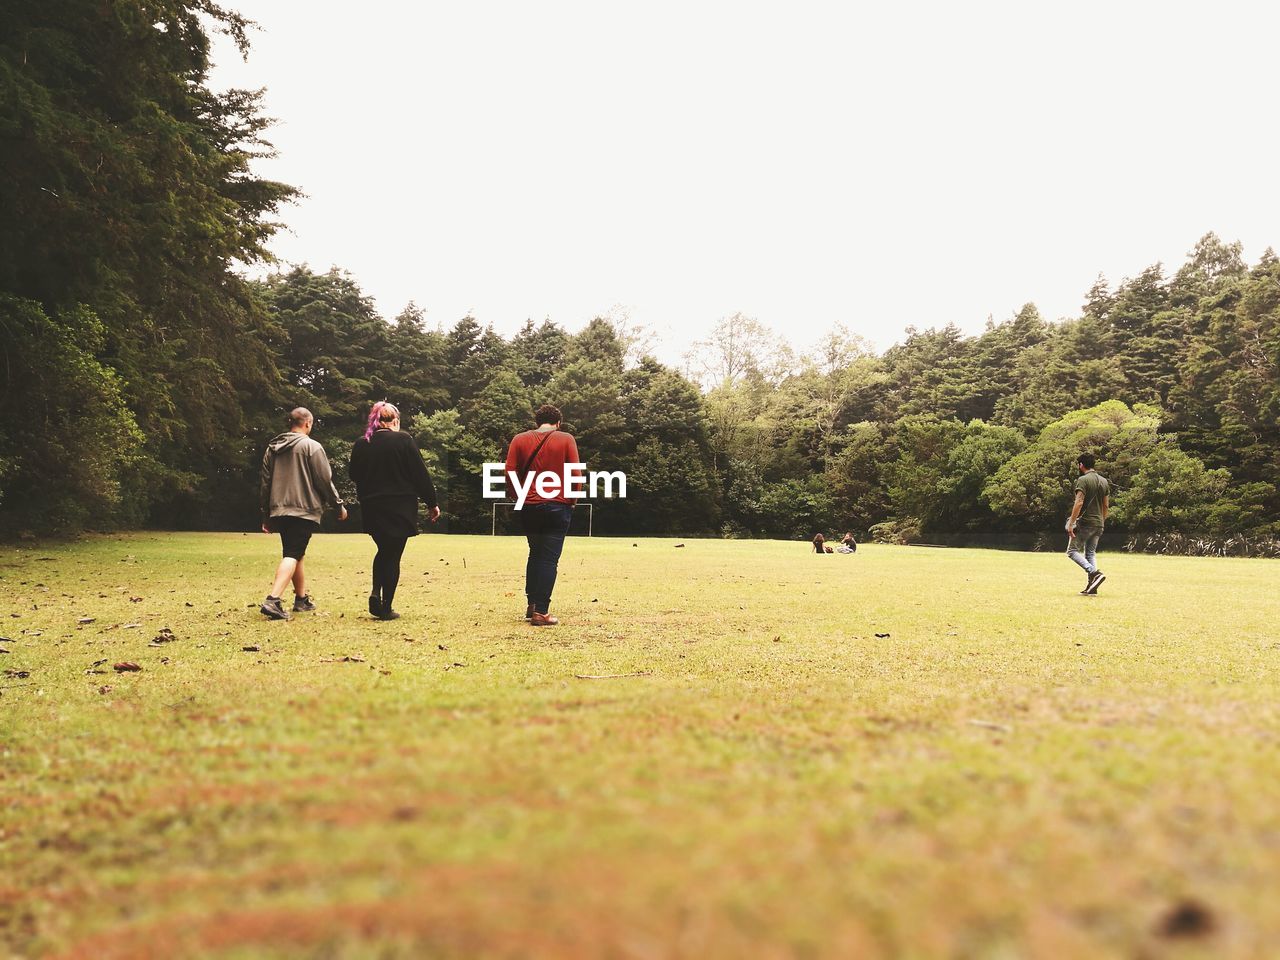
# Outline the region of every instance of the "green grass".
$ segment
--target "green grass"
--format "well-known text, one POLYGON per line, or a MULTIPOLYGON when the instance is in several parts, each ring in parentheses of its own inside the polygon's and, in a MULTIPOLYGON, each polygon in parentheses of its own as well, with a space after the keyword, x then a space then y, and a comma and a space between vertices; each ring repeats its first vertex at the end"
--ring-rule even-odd
POLYGON ((523 623, 521 539, 420 536, 406 553, 398 623, 374 623, 363 610, 372 545, 362 536, 315 538, 307 564, 321 613, 269 624, 255 611, 279 554, 264 535, 142 535, 2 550, 0 693, 0 955, 324 957, 1060 957, 1269 956, 1280 941, 1280 728, 1277 563, 1103 555, 1109 579, 1098 598, 1077 597, 1082 575, 1061 555, 867 546, 853 556, 812 556, 806 543, 572 539, 566 549, 555 604, 562 626, 536 631, 523 623), (140 673, 113 673, 117 661, 140 663, 140 673), (164 626, 177 639, 149 647, 164 626), (589 681, 574 675, 645 674, 589 681))

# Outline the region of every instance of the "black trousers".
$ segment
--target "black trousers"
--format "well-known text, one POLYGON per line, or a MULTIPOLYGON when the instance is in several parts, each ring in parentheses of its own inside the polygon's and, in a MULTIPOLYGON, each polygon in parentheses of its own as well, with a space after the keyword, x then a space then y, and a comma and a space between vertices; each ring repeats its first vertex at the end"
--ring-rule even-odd
POLYGON ((401 559, 407 543, 407 537, 374 536, 374 541, 377 548, 372 567, 372 594, 379 599, 384 608, 391 608, 400 577, 401 559))

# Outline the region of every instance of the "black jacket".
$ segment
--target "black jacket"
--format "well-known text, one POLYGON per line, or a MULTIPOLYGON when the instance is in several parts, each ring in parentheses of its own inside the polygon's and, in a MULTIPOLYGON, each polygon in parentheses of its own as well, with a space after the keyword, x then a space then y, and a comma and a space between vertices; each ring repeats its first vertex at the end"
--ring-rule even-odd
POLYGON ((438 506, 437 496, 429 473, 414 439, 407 432, 382 429, 375 432, 367 442, 363 437, 355 442, 350 459, 349 474, 356 485, 358 497, 363 502, 387 496, 418 496, 429 508, 438 506))

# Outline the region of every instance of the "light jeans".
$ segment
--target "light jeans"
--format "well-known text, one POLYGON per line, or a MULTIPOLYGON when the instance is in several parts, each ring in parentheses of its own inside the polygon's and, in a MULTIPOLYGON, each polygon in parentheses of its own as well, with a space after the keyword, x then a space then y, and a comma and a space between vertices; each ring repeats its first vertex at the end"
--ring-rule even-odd
POLYGON ((1078 524, 1068 544, 1067 555, 1070 559, 1090 574, 1098 569, 1095 560, 1098 543, 1103 532, 1102 528, 1078 524))

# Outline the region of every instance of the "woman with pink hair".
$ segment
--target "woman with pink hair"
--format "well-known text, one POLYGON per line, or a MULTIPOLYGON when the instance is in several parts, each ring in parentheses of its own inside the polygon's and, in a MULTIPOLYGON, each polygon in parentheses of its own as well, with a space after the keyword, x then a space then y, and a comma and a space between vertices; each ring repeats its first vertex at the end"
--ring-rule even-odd
POLYGON ((369 611, 376 619, 393 620, 401 616, 391 607, 400 577, 400 561, 409 537, 417 536, 417 504, 420 499, 428 506, 430 522, 435 523, 440 515, 435 489, 418 447, 411 435, 401 430, 400 413, 396 406, 384 400, 373 404, 364 436, 355 442, 350 459, 349 473, 356 486, 365 532, 371 536, 377 548, 373 563, 369 611))

